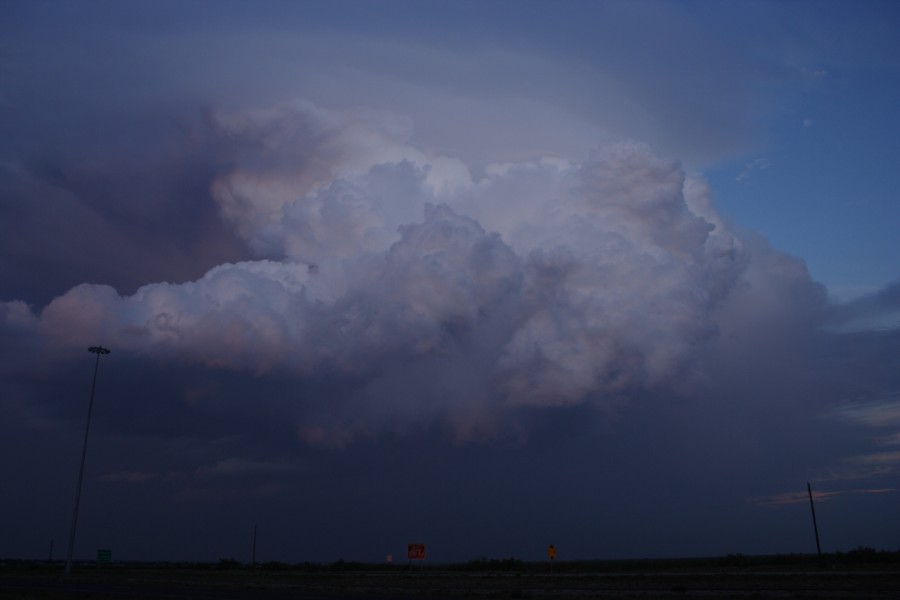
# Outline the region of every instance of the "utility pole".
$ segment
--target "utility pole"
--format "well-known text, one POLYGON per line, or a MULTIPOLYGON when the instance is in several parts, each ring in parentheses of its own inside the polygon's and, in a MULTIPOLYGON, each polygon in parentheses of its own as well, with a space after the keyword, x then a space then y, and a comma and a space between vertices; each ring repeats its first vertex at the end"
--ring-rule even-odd
POLYGON ((66 577, 71 576, 72 560, 80 499, 90 423, 98 368, 101 355, 109 354, 111 351, 101 346, 93 346, 88 348, 89 352, 96 354, 96 358, 93 376, 83 445, 79 472, 76 489, 73 517, 70 532, 65 570, 66 577))
POLYGON ((807 482, 808 493, 809 497, 811 510, 814 529, 816 541, 817 553, 819 558, 821 559, 821 551, 818 528, 817 526, 815 510, 814 504, 813 497, 810 484, 807 482))

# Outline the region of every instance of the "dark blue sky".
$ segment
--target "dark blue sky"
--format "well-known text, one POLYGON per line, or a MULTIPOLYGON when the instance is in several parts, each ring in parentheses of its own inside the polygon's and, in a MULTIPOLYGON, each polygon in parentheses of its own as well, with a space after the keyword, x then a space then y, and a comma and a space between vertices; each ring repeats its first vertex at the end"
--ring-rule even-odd
POLYGON ((116 559, 249 560, 252 529, 258 526, 260 561, 378 560, 402 556, 407 542, 425 542, 432 561, 457 561, 480 557, 542 559, 550 542, 564 559, 810 552, 815 549, 805 490, 813 484, 824 550, 898 549, 896 518, 900 453, 900 324, 897 178, 900 76, 897 9, 889 2, 383 2, 229 3, 5 2, 0 10, 0 471, 3 480, 1 558, 46 558, 52 540, 59 559, 67 540, 94 358, 87 346, 111 347, 100 365, 75 556, 110 547, 116 559))

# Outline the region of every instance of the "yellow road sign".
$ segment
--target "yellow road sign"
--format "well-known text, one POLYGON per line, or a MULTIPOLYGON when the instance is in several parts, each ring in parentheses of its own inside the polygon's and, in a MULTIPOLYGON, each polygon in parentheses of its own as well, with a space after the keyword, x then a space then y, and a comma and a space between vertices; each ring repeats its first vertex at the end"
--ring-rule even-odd
POLYGON ((550 560, 554 560, 556 556, 557 552, 556 547, 552 544, 548 547, 547 551, 548 557, 549 555, 550 560))

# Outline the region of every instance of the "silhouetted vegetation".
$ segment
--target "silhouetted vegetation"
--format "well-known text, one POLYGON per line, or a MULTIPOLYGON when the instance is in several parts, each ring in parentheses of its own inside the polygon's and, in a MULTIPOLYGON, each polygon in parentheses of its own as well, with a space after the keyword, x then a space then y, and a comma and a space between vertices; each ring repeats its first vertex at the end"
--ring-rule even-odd
POLYGON ((216 567, 221 570, 233 570, 237 569, 242 568, 242 564, 233 558, 220 558, 216 567))
POLYGON ((738 554, 710 558, 555 561, 526 562, 516 558, 499 559, 483 557, 462 563, 442 564, 425 562, 369 563, 341 560, 326 564, 271 562, 252 564, 227 558, 205 563, 144 562, 77 562, 72 581, 62 578, 63 561, 0 561, 0 599, 33 600, 68 600, 72 598, 133 598, 150 599, 235 597, 283 599, 290 597, 342 598, 384 597, 388 598, 459 597, 508 598, 637 597, 675 597, 696 592, 708 597, 752 597, 762 590, 765 597, 796 597, 799 589, 807 597, 827 597, 839 600, 871 600, 895 596, 900 587, 900 553, 861 548, 819 556, 813 555, 750 556, 738 554))
POLYGON ((328 570, 335 571, 356 571, 365 570, 370 566, 365 563, 359 562, 348 562, 341 559, 331 564, 328 570))
POLYGON ((464 563, 452 564, 448 566, 453 570, 464 571, 489 572, 496 571, 500 572, 509 571, 522 571, 526 569, 526 563, 519 559, 514 558, 500 559, 491 559, 483 557, 464 563))
MULTIPOLYGON (((780 570, 880 566, 900 569, 900 551, 887 551, 864 547, 859 547, 848 551, 823 554, 821 558, 813 554, 758 555, 730 554, 718 557, 581 560, 577 561, 555 561, 552 566, 554 572, 568 573, 662 572, 697 569, 724 570, 761 570, 774 567, 780 570)), ((525 561, 512 557, 502 559, 483 557, 460 563, 434 563, 426 561, 386 563, 368 563, 357 561, 338 560, 327 564, 306 562, 296 563, 273 561, 253 565, 228 557, 213 563, 133 561, 115 561, 101 565, 93 561, 82 561, 75 563, 82 569, 188 569, 200 571, 234 571, 297 572, 302 573, 407 571, 411 569, 421 572, 511 572, 534 573, 549 571, 550 561, 525 561)), ((61 568, 61 561, 6 559, 0 561, 0 569, 6 572, 17 571, 53 571, 61 568)))
POLYGON ((263 563, 257 565, 261 570, 268 571, 284 571, 291 570, 295 568, 293 565, 279 561, 271 561, 263 563))

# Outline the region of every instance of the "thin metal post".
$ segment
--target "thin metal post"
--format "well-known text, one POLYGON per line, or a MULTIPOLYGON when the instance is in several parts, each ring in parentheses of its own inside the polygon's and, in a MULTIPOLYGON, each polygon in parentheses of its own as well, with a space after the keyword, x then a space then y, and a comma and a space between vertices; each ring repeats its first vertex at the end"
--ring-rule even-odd
POLYGON ((821 550, 818 530, 814 504, 813 497, 810 484, 808 482, 807 485, 813 522, 816 541, 817 553, 819 558, 821 558, 821 550))
POLYGON ((252 554, 252 559, 251 566, 255 567, 256 563, 256 553, 257 531, 257 525, 254 525, 253 535, 252 554))
POLYGON ((90 424, 98 369, 101 355, 110 354, 109 350, 101 346, 92 346, 88 350, 96 355, 95 367, 94 369, 83 445, 80 465, 76 488, 74 508, 67 553, 65 572, 66 577, 71 576, 72 560, 82 484, 90 424))

